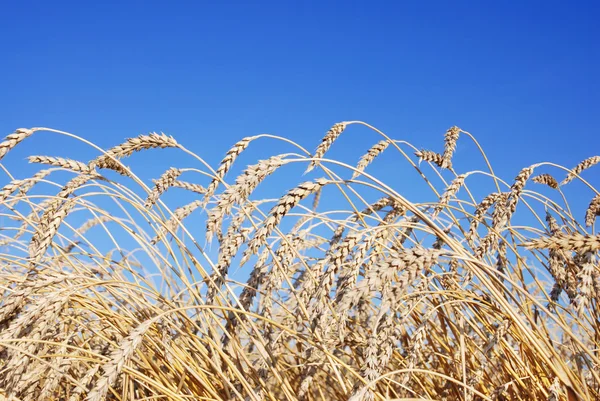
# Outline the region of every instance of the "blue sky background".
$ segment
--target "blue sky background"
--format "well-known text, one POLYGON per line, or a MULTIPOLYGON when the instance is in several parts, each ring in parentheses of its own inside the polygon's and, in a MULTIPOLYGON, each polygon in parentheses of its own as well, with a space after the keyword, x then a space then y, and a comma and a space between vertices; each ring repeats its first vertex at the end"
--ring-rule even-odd
MULTIPOLYGON (((600 6, 595 2, 522 1, 332 2, 154 2, 150 1, 50 2, 24 1, 3 3, 0 22, 0 132, 9 133, 17 127, 43 125, 74 132, 107 147, 119 142, 124 138, 153 130, 165 131, 215 163, 238 138, 262 132, 283 134, 313 149, 329 126, 338 121, 359 119, 371 123, 396 138, 435 148, 446 128, 455 124, 477 135, 496 164, 507 162, 506 155, 515 159, 511 172, 529 162, 551 159, 570 165, 591 154, 599 142, 600 38, 600 6), (509 153, 517 145, 526 145, 527 152, 509 153)), ((371 145, 358 134, 346 137, 338 146, 371 145)), ((53 152, 52 143, 44 142, 44 151, 53 152)))
MULTIPOLYGON (((245 136, 266 133, 287 136, 313 151, 330 125, 343 120, 363 120, 378 127, 395 139, 405 139, 420 147, 442 151, 444 130, 455 124, 477 136, 499 174, 510 181, 522 167, 540 161, 554 161, 569 166, 599 152, 600 91, 600 7, 598 2, 518 1, 469 1, 291 2, 271 1, 243 2, 155 2, 151 1, 51 2, 25 1, 2 3, 0 17, 0 131, 4 136, 18 127, 47 126, 75 133, 107 148, 128 137, 152 131, 164 131, 215 165, 234 142, 245 136)), ((3 161, 16 174, 24 165, 23 158, 29 154, 93 157, 95 153, 69 140, 46 134, 28 140, 27 149, 16 149, 3 161)), ((331 156, 347 153, 345 160, 352 163, 379 138, 363 129, 351 129, 336 143, 331 156)), ((473 146, 461 139, 457 156, 464 170, 484 168, 473 146)), ((265 145, 251 148, 243 165, 275 153, 265 145)), ((153 158, 142 161, 152 170, 153 158)))

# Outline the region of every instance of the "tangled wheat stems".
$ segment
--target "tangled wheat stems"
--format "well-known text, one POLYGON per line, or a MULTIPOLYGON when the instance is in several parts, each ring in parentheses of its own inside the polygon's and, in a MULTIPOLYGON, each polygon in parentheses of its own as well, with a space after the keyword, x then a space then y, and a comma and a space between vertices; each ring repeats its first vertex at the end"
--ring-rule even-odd
POLYGON ((171 136, 155 133, 136 136, 105 151, 79 136, 48 128, 17 129, 0 143, 1 169, 6 174, 0 194, 2 229, 0 233, 0 400, 139 400, 143 399, 270 400, 592 400, 600 398, 599 236, 594 225, 600 209, 594 177, 598 156, 590 157, 571 169, 547 162, 532 164, 503 179, 495 174, 491 162, 473 135, 456 126, 447 129, 437 150, 421 149, 357 120, 333 124, 313 153, 290 139, 266 134, 248 136, 235 143, 215 167, 171 136), (29 162, 47 167, 30 177, 19 175, 18 160, 11 159, 11 149, 33 143, 39 134, 85 143, 98 153, 92 160, 78 160, 77 155, 31 155, 29 162), (327 158, 329 149, 359 133, 372 135, 373 143, 360 157, 337 160, 327 158), (149 173, 128 160, 134 153, 151 154, 160 171, 149 173), (471 171, 454 170, 457 145, 470 149, 471 171), (372 173, 384 152, 386 162, 402 179, 372 173), (268 141, 280 142, 286 153, 255 157, 268 141), (588 203, 569 202, 574 192, 588 203), (417 187, 421 201, 411 201, 417 187))

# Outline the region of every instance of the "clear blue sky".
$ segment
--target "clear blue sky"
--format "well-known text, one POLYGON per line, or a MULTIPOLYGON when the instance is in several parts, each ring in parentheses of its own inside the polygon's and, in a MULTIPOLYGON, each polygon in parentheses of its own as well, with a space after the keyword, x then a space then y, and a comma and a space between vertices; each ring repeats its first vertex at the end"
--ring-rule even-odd
MULTIPOLYGON (((360 119, 377 126, 396 139, 406 139, 419 146, 441 150, 444 129, 456 124, 477 135, 502 175, 510 179, 524 165, 548 159, 570 165, 599 152, 600 102, 600 10, 597 2, 520 1, 304 2, 156 2, 150 1, 56 2, 24 1, 3 3, 0 15, 0 129, 4 136, 20 126, 48 126, 73 132, 106 147, 121 142, 124 138, 156 130, 168 133, 215 164, 232 143, 244 136, 265 132, 288 136, 313 150, 326 130, 337 121, 360 119), (526 152, 511 152, 517 145, 526 152)), ((336 145, 339 149, 368 148, 376 139, 359 130, 351 133, 336 145)), ((61 141, 40 138, 29 142, 40 153, 69 156, 61 141)))

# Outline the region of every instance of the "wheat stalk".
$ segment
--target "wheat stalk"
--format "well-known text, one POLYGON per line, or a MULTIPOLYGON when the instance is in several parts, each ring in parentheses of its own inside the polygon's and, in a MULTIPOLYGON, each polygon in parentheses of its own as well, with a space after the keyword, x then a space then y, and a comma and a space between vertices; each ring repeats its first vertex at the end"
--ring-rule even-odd
POLYGON ((151 244, 156 244, 164 234, 165 235, 167 232, 175 230, 178 225, 195 210, 203 205, 203 201, 197 200, 178 208, 173 212, 173 216, 160 228, 160 233, 152 239, 151 244))

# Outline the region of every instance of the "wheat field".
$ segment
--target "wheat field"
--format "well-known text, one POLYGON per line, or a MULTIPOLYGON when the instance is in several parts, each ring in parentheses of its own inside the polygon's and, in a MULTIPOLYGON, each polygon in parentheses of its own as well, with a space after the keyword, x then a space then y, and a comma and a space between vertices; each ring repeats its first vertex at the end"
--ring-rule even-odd
MULTIPOLYGON (((232 146, 216 167, 169 135, 153 133, 138 136, 105 150, 77 135, 48 128, 17 129, 0 143, 3 179, 0 195, 0 400, 250 400, 600 400, 600 270, 598 259, 600 236, 594 232, 595 217, 600 214, 600 194, 591 183, 600 156, 593 156, 572 167, 546 162, 529 165, 509 177, 499 178, 473 135, 455 126, 439 137, 438 150, 426 150, 392 138, 362 121, 335 123, 316 148, 307 149, 288 138, 264 134, 244 138, 232 146), (38 172, 27 177, 19 167, 5 168, 13 147, 23 153, 41 134, 73 142, 96 154, 92 160, 79 160, 78 155, 29 155, 38 172), (328 158, 338 144, 359 133, 373 140, 360 159, 328 158), (468 156, 469 171, 456 171, 455 149, 462 142, 478 152, 468 156), (145 156, 165 164, 164 172, 151 180, 142 177, 145 156), (249 146, 283 150, 259 161, 246 157, 249 146)), ((11 158, 11 167, 26 163, 11 158)))

